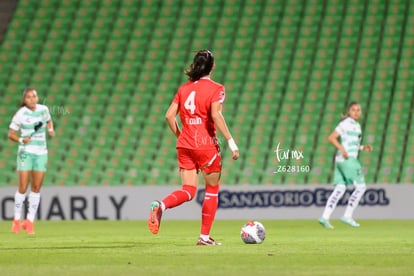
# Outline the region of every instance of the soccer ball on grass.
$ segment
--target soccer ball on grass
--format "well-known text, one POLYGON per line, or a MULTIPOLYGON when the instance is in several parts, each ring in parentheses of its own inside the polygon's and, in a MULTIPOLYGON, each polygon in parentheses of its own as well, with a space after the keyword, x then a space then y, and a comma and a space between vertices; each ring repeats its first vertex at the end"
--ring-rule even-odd
POLYGON ((244 243, 249 244, 259 244, 263 242, 265 238, 266 234, 265 228, 264 228, 263 224, 257 221, 249 221, 241 227, 241 232, 240 234, 242 239, 244 243))

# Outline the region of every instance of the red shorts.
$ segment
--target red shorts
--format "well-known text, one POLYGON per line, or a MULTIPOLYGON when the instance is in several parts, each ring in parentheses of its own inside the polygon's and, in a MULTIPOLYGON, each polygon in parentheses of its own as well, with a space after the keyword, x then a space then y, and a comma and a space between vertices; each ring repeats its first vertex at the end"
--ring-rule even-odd
POLYGON ((222 166, 221 161, 221 157, 220 153, 218 149, 204 150, 200 150, 181 148, 177 148, 177 154, 178 162, 180 169, 192 170, 195 169, 198 171, 201 170, 208 173, 215 172, 221 172, 222 166))

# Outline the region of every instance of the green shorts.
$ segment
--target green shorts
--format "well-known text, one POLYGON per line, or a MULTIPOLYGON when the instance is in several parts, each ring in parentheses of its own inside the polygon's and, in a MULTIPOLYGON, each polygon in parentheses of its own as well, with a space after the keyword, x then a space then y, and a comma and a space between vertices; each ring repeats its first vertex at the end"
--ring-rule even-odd
POLYGON ((361 165, 357 159, 351 157, 351 158, 348 159, 342 162, 335 162, 334 183, 334 185, 341 184, 349 185, 356 184, 365 184, 364 175, 363 177, 361 165))
POLYGON ((48 155, 47 154, 41 155, 30 153, 23 151, 19 151, 17 155, 17 171, 41 171, 46 172, 46 167, 48 159, 48 155))

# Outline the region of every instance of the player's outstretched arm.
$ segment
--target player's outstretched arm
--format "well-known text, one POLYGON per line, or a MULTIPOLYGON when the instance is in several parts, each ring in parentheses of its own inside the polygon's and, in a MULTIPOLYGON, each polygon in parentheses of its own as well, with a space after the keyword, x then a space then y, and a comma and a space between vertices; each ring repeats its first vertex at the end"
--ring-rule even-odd
POLYGON ((47 126, 48 132, 51 137, 54 137, 55 136, 54 125, 52 120, 48 120, 50 121, 47 121, 47 126))
POLYGON ((236 161, 239 157, 239 151, 237 146, 234 140, 231 135, 221 111, 222 111, 222 104, 219 102, 213 102, 211 106, 211 115, 214 122, 217 128, 227 141, 230 148, 233 154, 232 158, 236 161))
POLYGON ((361 144, 360 149, 367 152, 372 152, 373 150, 373 146, 371 145, 362 145, 361 144))
POLYGON ((178 104, 172 102, 165 115, 165 118, 169 127, 173 134, 177 137, 179 136, 181 132, 176 119, 176 115, 178 114, 178 104))

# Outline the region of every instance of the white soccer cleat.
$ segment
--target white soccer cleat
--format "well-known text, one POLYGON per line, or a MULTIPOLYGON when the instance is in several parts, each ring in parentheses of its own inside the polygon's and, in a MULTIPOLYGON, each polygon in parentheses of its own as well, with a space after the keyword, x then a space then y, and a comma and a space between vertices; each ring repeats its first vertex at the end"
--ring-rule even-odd
POLYGON ((359 227, 360 225, 360 224, 356 222, 356 221, 351 218, 348 218, 343 216, 340 220, 344 223, 347 224, 352 227, 359 227))
POLYGON ((318 222, 325 228, 330 229, 334 229, 334 227, 330 224, 329 220, 327 220, 321 217, 322 218, 319 218, 318 222))

